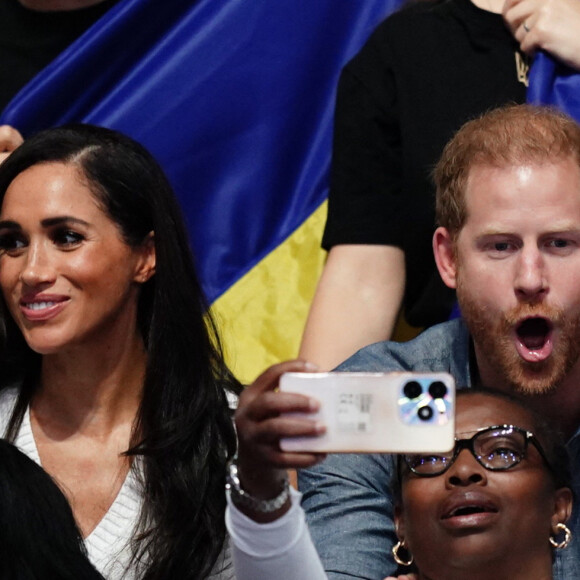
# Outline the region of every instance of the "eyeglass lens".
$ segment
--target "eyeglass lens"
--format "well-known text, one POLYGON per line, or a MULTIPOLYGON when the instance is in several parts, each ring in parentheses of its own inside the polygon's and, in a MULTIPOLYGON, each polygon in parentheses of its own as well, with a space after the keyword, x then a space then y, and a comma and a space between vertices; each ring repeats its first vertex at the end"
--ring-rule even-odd
POLYGON ((468 439, 462 439, 456 440, 454 449, 448 453, 442 454, 421 454, 405 455, 405 461, 411 470, 420 475, 436 475, 444 472, 451 466, 463 448, 469 449, 477 461, 486 468, 490 470, 506 470, 518 464, 525 456, 527 445, 526 432, 514 427, 499 427, 478 432, 468 439))

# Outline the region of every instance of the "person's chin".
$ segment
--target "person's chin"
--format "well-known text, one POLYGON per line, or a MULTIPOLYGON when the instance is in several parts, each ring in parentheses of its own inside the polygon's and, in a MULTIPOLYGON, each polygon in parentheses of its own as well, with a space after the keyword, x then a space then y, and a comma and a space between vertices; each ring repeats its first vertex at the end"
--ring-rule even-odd
MULTIPOLYGON (((430 561, 431 568, 445 567, 437 577, 444 578, 453 571, 455 575, 462 569, 465 573, 465 578, 469 578, 470 571, 482 566, 486 567, 492 565, 494 561, 501 561, 507 540, 502 539, 503 535, 500 531, 500 518, 490 519, 478 526, 467 526, 456 530, 442 529, 439 537, 443 547, 441 552, 446 554, 444 561, 430 561)), ((421 564, 418 560, 417 564, 421 569, 421 564)))
POLYGON ((55 336, 55 333, 43 333, 38 332, 36 333, 30 333, 24 336, 29 347, 35 352, 40 355, 51 355, 60 352, 65 348, 66 348, 67 342, 62 336, 55 336))
POLYGON ((509 382, 517 393, 525 395, 534 395, 547 394, 551 392, 562 378, 562 374, 561 369, 558 369, 552 356, 535 362, 530 362, 521 358, 506 367, 506 375, 509 382))

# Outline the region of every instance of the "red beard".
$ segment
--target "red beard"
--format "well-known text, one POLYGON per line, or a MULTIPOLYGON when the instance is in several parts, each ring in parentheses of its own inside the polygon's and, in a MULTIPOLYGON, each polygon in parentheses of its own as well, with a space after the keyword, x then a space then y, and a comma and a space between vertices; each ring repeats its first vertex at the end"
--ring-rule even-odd
POLYGON ((510 383, 517 393, 524 394, 540 394, 550 392, 561 382, 576 363, 580 355, 580 313, 572 317, 565 315, 562 309, 534 301, 523 303, 504 313, 490 312, 470 296, 461 277, 458 277, 457 294, 462 314, 478 349, 492 369, 510 383), (552 353, 544 360, 533 362, 523 360, 518 353, 513 342, 518 323, 528 317, 540 317, 549 320, 552 325, 552 330, 558 330, 557 342, 554 342, 552 353))

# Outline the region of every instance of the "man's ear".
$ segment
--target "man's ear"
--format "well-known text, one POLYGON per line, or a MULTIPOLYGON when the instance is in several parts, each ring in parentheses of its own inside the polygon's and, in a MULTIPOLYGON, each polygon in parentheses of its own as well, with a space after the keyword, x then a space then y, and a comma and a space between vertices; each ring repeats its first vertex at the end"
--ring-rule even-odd
POLYGON ((446 228, 438 227, 433 236, 433 249, 435 261, 442 280, 450 288, 456 289, 457 284, 457 268, 455 246, 450 234, 446 228))
POLYGON ((141 255, 138 262, 134 279, 137 283, 145 283, 155 274, 156 262, 156 255, 154 233, 152 230, 146 237, 139 249, 141 255))

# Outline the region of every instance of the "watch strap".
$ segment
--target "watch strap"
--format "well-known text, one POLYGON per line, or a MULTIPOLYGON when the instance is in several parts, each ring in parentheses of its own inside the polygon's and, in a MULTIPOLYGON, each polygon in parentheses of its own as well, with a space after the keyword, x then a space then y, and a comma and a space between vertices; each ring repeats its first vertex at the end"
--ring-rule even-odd
POLYGON ((290 495, 290 489, 288 478, 284 479, 280 493, 274 498, 266 500, 256 498, 247 492, 242 488, 239 476, 239 470, 236 461, 236 457, 228 463, 228 472, 227 477, 226 490, 230 495, 232 502, 238 507, 244 507, 258 513, 271 513, 276 511, 282 507, 287 501, 290 495))

